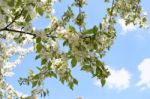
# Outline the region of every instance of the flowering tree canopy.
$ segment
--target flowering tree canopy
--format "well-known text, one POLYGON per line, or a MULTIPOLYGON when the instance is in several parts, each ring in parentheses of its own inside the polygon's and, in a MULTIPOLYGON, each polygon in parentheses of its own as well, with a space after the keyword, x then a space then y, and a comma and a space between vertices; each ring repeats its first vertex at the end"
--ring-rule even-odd
POLYGON ((91 28, 87 28, 85 21, 86 17, 86 14, 82 8, 85 6, 88 6, 88 2, 85 0, 73 0, 71 5, 69 5, 67 10, 63 14, 61 18, 59 18, 54 14, 54 10, 53 5, 57 2, 61 3, 61 0, 0 0, 0 97, 6 97, 9 99, 14 97, 17 98, 29 98, 38 94, 42 96, 46 96, 49 90, 43 89, 42 85, 45 79, 53 77, 59 80, 62 84, 66 83, 69 87, 69 88, 73 89, 74 85, 78 84, 78 81, 73 76, 71 72, 75 66, 80 66, 81 70, 90 73, 94 77, 98 78, 101 82, 102 86, 104 86, 106 78, 108 77, 110 73, 101 59, 105 56, 106 51, 109 50, 116 36, 115 26, 117 18, 121 18, 125 21, 126 25, 133 24, 140 27, 146 27, 147 23, 146 17, 140 4, 140 0, 105 0, 103 1, 112 4, 107 10, 102 22, 99 22, 99 26, 95 25, 91 28), (20 85, 25 84, 32 85, 32 96, 28 96, 24 95, 19 92, 15 91, 12 86, 8 84, 5 80, 6 76, 11 76, 13 68, 19 64, 26 54, 32 51, 36 53, 35 59, 41 60, 41 65, 37 68, 39 72, 35 74, 31 69, 27 78, 20 78, 19 81, 20 85), (50 22, 49 26, 43 29, 44 30, 35 29, 32 25, 33 20, 38 18, 41 16, 45 16, 50 22), (9 61, 13 55, 18 55, 18 59, 17 59, 12 62, 9 61), (62 50, 60 41, 63 42, 63 46, 67 48, 67 52, 62 50), (78 13, 75 13, 75 8, 78 8, 78 13))

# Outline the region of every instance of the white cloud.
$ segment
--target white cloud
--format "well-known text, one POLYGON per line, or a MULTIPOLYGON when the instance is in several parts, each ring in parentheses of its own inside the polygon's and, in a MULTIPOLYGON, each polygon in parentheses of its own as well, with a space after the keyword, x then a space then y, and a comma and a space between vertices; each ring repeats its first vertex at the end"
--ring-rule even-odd
POLYGON ((140 75, 140 81, 136 84, 139 86, 143 88, 141 89, 150 88, 150 58, 146 58, 148 59, 144 59, 138 66, 138 70, 139 70, 141 74, 140 75))
MULTIPOLYGON (((110 69, 109 67, 109 70, 111 74, 107 79, 106 83, 106 87, 107 85, 109 89, 116 89, 120 91, 121 90, 127 89, 129 87, 131 76, 129 72, 125 69, 123 68, 119 70, 110 69)), ((98 79, 95 83, 95 85, 100 86, 101 86, 100 82, 98 79)))
POLYGON ((121 26, 122 30, 121 34, 124 35, 128 32, 133 31, 137 29, 137 27, 132 24, 130 24, 126 26, 125 24, 125 20, 123 19, 119 19, 119 23, 121 26))

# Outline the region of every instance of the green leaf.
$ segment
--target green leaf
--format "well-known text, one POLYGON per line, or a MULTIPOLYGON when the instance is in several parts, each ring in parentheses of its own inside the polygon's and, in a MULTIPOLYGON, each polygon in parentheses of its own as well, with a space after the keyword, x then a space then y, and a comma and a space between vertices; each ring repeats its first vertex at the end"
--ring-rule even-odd
POLYGON ((88 29, 82 32, 84 34, 93 34, 93 29, 88 29))
POLYGON ((105 2, 110 2, 110 0, 105 0, 105 2))
POLYGON ((52 62, 50 60, 48 63, 49 68, 52 64, 52 62))
POLYGON ((75 79, 73 79, 73 83, 77 85, 78 83, 79 82, 75 79))
POLYGON ((96 66, 101 67, 105 66, 104 65, 104 63, 99 60, 96 60, 96 66))
POLYGON ((39 79, 39 75, 37 73, 34 77, 33 75, 33 79, 35 80, 39 79))
POLYGON ((33 71, 32 70, 28 70, 29 75, 32 75, 33 73, 33 71))
POLYGON ((100 30, 101 30, 103 26, 101 22, 99 25, 100 30))
POLYGON ((46 92, 44 90, 43 94, 45 98, 46 95, 46 92))
POLYGON ((71 81, 68 85, 71 90, 73 90, 74 85, 71 81))
POLYGON ((98 27, 95 25, 93 28, 93 32, 95 35, 98 31, 98 27))
POLYGON ((36 60, 40 58, 40 55, 37 55, 35 58, 36 60))
POLYGON ((9 19, 8 15, 7 17, 6 15, 5 18, 6 23, 8 23, 9 19))
POLYGON ((33 81, 35 82, 32 82, 32 88, 33 88, 37 85, 37 81, 33 81))
POLYGON ((41 41, 41 37, 37 37, 36 39, 36 43, 40 43, 41 41))
POLYGON ((26 22, 28 22, 32 20, 31 16, 28 14, 25 19, 26 22))
POLYGON ((22 0, 17 0, 16 6, 18 6, 22 4, 22 0))
POLYGON ((71 61, 72 67, 75 67, 77 63, 77 61, 75 57, 73 57, 71 61))
POLYGON ((15 5, 15 0, 9 0, 11 1, 7 1, 9 6, 12 7, 15 5))
POLYGON ((63 47, 64 46, 68 44, 68 41, 64 41, 63 43, 63 47))
POLYGON ((41 65, 42 65, 46 63, 47 61, 47 59, 45 57, 43 60, 42 58, 41 65))
POLYGON ((70 24, 69 27, 69 32, 76 33, 76 31, 75 27, 71 26, 70 24))
POLYGON ((36 49, 38 53, 39 52, 42 50, 42 44, 40 43, 36 45, 36 49))
POLYGON ((39 67, 35 67, 40 71, 41 71, 41 68, 39 67))
POLYGON ((48 64, 47 68, 48 66, 48 70, 52 70, 51 66, 52 64, 51 60, 50 62, 49 60, 48 64))
POLYGON ((36 10, 40 15, 43 15, 44 11, 42 7, 37 7, 36 10))
POLYGON ((28 13, 27 9, 26 11, 25 9, 22 13, 22 17, 23 15, 25 19, 28 13))
POLYGON ((91 64, 84 64, 86 65, 82 66, 81 70, 83 70, 88 72, 92 72, 93 70, 93 68, 89 65, 91 64))
POLYGON ((25 24, 25 22, 17 22, 15 23, 19 26, 24 26, 25 24))
POLYGON ((103 77, 101 80, 101 83, 102 87, 105 85, 106 81, 103 77))
POLYGON ((50 32, 50 28, 45 28, 44 31, 47 32, 45 33, 50 32))
POLYGON ((54 78, 57 78, 57 74, 52 71, 51 73, 54 78))

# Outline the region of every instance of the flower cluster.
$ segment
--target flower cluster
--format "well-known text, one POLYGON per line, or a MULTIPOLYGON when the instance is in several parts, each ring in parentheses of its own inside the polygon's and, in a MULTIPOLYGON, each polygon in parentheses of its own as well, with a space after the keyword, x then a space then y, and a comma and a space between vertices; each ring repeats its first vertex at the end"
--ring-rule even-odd
POLYGON ((29 35, 24 35, 28 38, 26 39, 20 44, 16 43, 14 40, 15 35, 8 34, 10 35, 6 35, 5 40, 4 38, 0 38, 1 43, 0 44, 2 48, 0 54, 0 60, 1 58, 0 63, 0 73, 1 77, 0 80, 1 84, 0 91, 4 96, 4 93, 8 95, 7 98, 10 97, 22 97, 23 95, 18 92, 15 91, 9 83, 8 85, 4 79, 9 76, 13 76, 14 72, 13 74, 13 69, 19 64, 20 64, 26 54, 31 53, 29 52, 33 51, 33 47, 32 46, 27 48, 28 47, 24 47, 29 44, 33 41, 29 35), (16 56, 19 57, 15 60, 10 60, 12 56, 16 56))

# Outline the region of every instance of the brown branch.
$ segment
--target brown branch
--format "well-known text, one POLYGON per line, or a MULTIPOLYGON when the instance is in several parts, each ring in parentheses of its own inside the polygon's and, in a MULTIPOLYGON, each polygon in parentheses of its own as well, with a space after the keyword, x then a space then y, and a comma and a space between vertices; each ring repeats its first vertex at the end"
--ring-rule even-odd
MULTIPOLYGON (((0 32, 3 31, 13 32, 18 33, 31 35, 31 36, 35 37, 38 36, 34 33, 24 31, 18 30, 8 28, 4 27, 6 28, 0 29, 0 32)), ((46 37, 56 38, 58 37, 48 34, 46 34, 46 37)))
POLYGON ((36 34, 28 32, 17 30, 6 28, 0 30, 1 31, 6 31, 19 33, 24 34, 28 34, 33 36, 36 37, 36 34))

